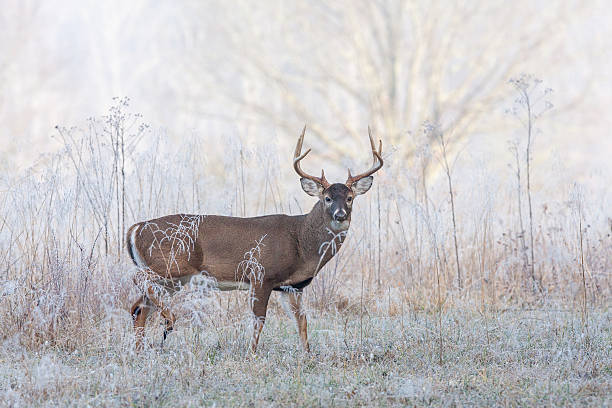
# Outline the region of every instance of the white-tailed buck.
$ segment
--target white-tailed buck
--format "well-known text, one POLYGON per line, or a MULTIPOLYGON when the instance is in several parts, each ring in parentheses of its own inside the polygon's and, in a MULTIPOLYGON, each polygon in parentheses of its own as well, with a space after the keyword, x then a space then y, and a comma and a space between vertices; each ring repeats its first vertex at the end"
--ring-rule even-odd
POLYGON ((143 289, 143 294, 131 307, 138 348, 142 347, 146 319, 153 305, 159 309, 165 320, 164 340, 173 327, 176 318, 158 289, 163 287, 171 293, 194 276, 201 274, 214 278, 215 286, 221 290, 248 289, 252 297, 252 311, 256 320, 250 349, 255 351, 264 322, 269 298, 272 291, 280 291, 289 304, 290 310, 297 322, 299 334, 303 348, 308 351, 307 321, 301 306, 302 291, 340 248, 350 224, 352 204, 355 197, 368 191, 373 183, 372 175, 383 166, 381 141, 377 150, 369 128, 368 129, 374 164, 369 170, 353 177, 349 169, 347 182, 330 184, 322 171, 321 177, 310 176, 301 169, 300 162, 311 150, 301 153, 305 130, 305 126, 296 147, 293 165, 300 178, 303 191, 319 199, 310 212, 303 215, 292 216, 279 214, 250 218, 245 218, 211 215, 171 215, 135 224, 127 231, 127 243, 129 254, 141 273, 136 274, 135 283, 143 289))

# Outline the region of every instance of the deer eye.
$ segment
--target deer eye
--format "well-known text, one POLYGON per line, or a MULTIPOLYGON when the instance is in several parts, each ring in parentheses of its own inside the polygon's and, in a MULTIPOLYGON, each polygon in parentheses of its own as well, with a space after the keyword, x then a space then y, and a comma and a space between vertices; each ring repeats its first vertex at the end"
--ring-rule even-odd
POLYGON ((348 204, 349 203, 352 202, 353 198, 349 196, 347 199, 348 204))
POLYGON ((325 201, 326 203, 330 203, 332 201, 330 197, 325 197, 325 201))

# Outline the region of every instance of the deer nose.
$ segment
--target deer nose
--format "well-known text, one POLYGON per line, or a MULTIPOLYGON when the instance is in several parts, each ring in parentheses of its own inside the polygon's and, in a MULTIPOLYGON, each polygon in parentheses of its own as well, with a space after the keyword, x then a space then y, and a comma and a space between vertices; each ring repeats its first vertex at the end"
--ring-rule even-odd
POLYGON ((345 221, 347 218, 347 214, 345 210, 339 209, 334 212, 334 220, 340 222, 345 221))

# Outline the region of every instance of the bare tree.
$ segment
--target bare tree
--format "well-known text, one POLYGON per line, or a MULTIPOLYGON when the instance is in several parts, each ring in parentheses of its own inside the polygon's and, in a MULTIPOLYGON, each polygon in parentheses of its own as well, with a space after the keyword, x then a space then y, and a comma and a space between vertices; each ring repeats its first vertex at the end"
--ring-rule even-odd
MULTIPOLYGON (((195 49, 187 72, 194 85, 191 89, 193 98, 212 97, 212 91, 221 93, 235 110, 224 118, 231 119, 238 113, 242 121, 273 123, 293 136, 300 123, 307 122, 314 136, 331 149, 326 155, 333 156, 350 154, 337 136, 346 134, 357 140, 366 123, 374 125, 405 159, 412 157, 417 146, 406 131, 419 127, 426 119, 439 119, 443 132, 452 127, 455 138, 493 127, 497 120, 487 106, 494 106, 507 96, 506 79, 521 69, 527 57, 538 53, 545 42, 549 45, 559 37, 552 28, 570 12, 562 5, 551 6, 545 16, 532 14, 530 6, 513 8, 522 12, 508 12, 508 4, 500 1, 455 5, 444 1, 412 2, 399 0, 375 1, 353 1, 293 3, 284 2, 244 3, 217 6, 218 13, 211 12, 212 7, 202 8, 199 1, 187 10, 190 17, 197 15, 198 26, 187 30, 195 49), (212 30, 223 32, 220 43, 212 44, 209 40, 212 30)), ((215 118, 225 119, 215 112, 215 118)), ((203 108, 204 113, 214 113, 203 108)))
MULTIPOLYGON (((38 73, 35 77, 23 78, 20 65, 28 62, 30 48, 38 33, 41 22, 40 5, 30 1, 9 1, 0 8, 0 50, 1 57, 0 62, 0 120, 3 124, 1 136, 5 136, 7 140, 20 140, 15 138, 16 135, 22 136, 24 124, 28 123, 31 119, 31 111, 14 102, 24 95, 32 93, 54 77, 54 73, 51 68, 42 62, 43 58, 39 60, 35 68, 38 73)), ((19 147, 16 142, 3 147, 0 158, 6 153, 12 155, 18 152, 19 147)))

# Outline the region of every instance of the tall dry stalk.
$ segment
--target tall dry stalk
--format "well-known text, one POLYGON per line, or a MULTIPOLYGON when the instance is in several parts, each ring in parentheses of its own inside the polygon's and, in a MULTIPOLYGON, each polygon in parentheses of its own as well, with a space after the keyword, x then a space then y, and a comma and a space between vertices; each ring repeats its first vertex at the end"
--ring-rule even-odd
POLYGON ((586 273, 584 254, 584 237, 583 216, 584 218, 583 209, 583 196, 582 191, 579 185, 575 182, 574 187, 573 196, 571 201, 573 204, 578 220, 578 228, 579 264, 581 276, 582 292, 583 295, 581 305, 581 313, 582 323, 585 328, 588 337, 589 326, 588 325, 588 301, 587 296, 586 273))
POLYGON ((525 148, 526 176, 527 190, 529 217, 530 239, 530 268, 532 280, 538 287, 540 291, 542 290, 541 285, 537 285, 536 280, 535 273, 534 239, 533 232, 533 214, 531 188, 531 174, 530 170, 531 158, 532 134, 533 124, 533 117, 531 103, 529 95, 524 88, 522 90, 524 101, 527 111, 527 118, 528 122, 527 129, 527 144, 525 148))
POLYGON ((65 148, 65 153, 74 170, 78 189, 84 192, 90 213, 94 220, 103 230, 105 254, 115 253, 120 261, 124 254, 124 241, 126 218, 126 212, 128 207, 127 190, 127 164, 136 146, 146 132, 148 126, 142 123, 140 115, 128 112, 129 98, 113 98, 114 104, 109 110, 109 114, 100 118, 89 118, 86 131, 75 128, 56 127, 65 148))
POLYGON ((450 165, 448 159, 448 140, 444 138, 444 134, 440 128, 436 125, 426 125, 426 131, 434 134, 435 139, 437 140, 440 151, 439 161, 440 161, 447 179, 448 187, 448 192, 450 200, 453 231, 454 250, 456 266, 456 273, 458 288, 463 290, 463 284, 461 271, 461 267, 459 259, 459 251, 455 204, 455 198, 452 180, 452 167, 455 165, 450 165))
POLYGON ((584 256, 583 239, 583 232, 582 215, 580 211, 579 216, 579 231, 580 253, 580 266, 582 282, 583 293, 583 297, 582 308, 583 323, 586 328, 588 336, 588 319, 587 296, 586 276, 584 256))
POLYGON ((539 290, 540 294, 543 290, 541 279, 536 278, 535 265, 534 232, 534 219, 532 193, 531 172, 532 150, 533 141, 536 119, 540 117, 543 113, 552 108, 552 104, 544 98, 553 91, 549 88, 545 89, 541 95, 535 96, 539 89, 542 80, 533 77, 529 75, 521 75, 520 77, 511 79, 510 82, 514 87, 519 95, 512 110, 513 115, 525 126, 527 139, 524 149, 525 154, 526 182, 526 191, 528 204, 529 224, 529 240, 530 244, 529 249, 530 256, 529 265, 529 271, 535 293, 539 290), (539 102, 543 102, 543 106, 537 111, 539 102))
POLYGON ((381 211, 380 188, 380 183, 377 183, 377 217, 378 225, 377 232, 378 244, 377 249, 378 253, 377 260, 377 287, 379 290, 382 282, 381 275, 382 250, 382 242, 381 219, 381 211))
POLYGON ((513 155, 515 163, 516 188, 517 208, 520 231, 518 235, 521 247, 519 252, 523 255, 524 263, 524 273, 529 269, 529 256, 527 251, 527 247, 525 239, 525 232, 522 207, 522 190, 521 167, 519 144, 519 140, 513 140, 510 145, 510 150, 513 155))
POLYGON ((429 230, 432 249, 434 253, 434 261, 433 259, 436 299, 436 303, 437 329, 437 345, 438 361, 441 366, 443 363, 443 337, 442 322, 443 304, 441 279, 442 261, 440 254, 438 240, 437 232, 434 225, 432 225, 433 219, 427 217, 425 220, 425 224, 429 230))

